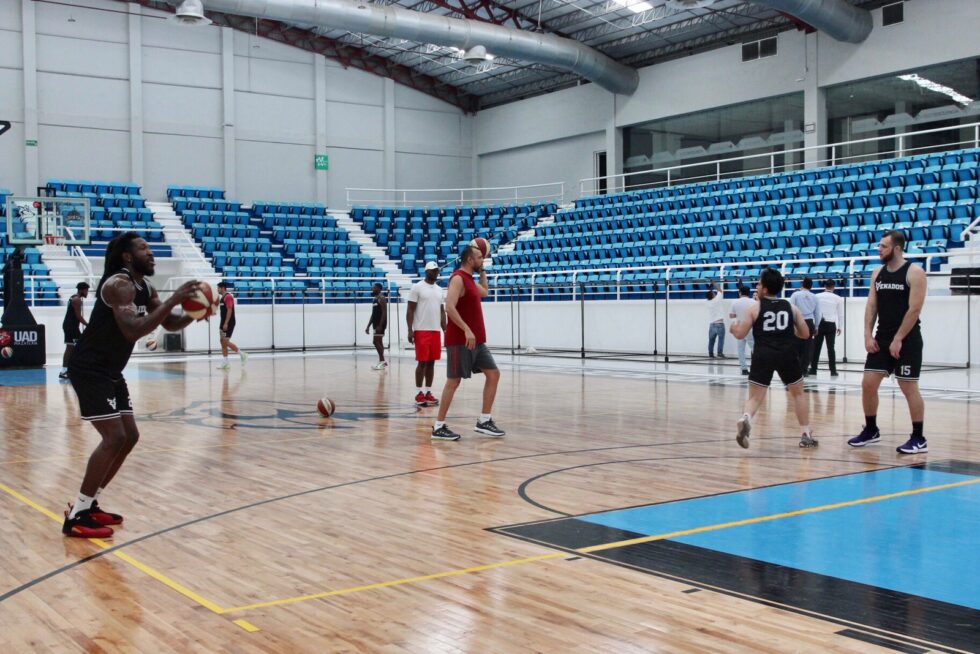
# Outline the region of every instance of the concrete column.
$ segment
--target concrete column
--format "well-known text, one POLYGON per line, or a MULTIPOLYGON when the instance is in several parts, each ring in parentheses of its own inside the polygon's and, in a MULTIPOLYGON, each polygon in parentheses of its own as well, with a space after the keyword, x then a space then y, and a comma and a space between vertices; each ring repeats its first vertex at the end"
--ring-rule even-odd
POLYGON ((129 73, 130 95, 130 132, 131 181, 141 186, 144 182, 144 153, 143 120, 142 71, 142 42, 141 21, 142 7, 138 3, 130 2, 128 6, 129 10, 129 73))
POLYGON ((37 146, 28 146, 24 143, 25 159, 25 195, 32 196, 36 194, 36 187, 40 185, 39 150, 44 145, 39 142, 37 65, 36 52, 36 25, 35 2, 31 0, 22 0, 22 34, 23 64, 24 120, 24 141, 34 141, 37 146))
MULTIPOLYGON (((616 94, 610 94, 610 108, 605 132, 606 156, 606 169, 607 175, 620 175, 623 171, 623 130, 616 125, 616 116, 617 98, 616 94)), ((623 190, 626 184, 623 179, 611 179, 606 187, 610 193, 623 190)), ((566 189, 566 200, 573 200, 579 196, 580 191, 578 187, 571 189, 566 189)))
MULTIPOLYGON (((896 138, 895 142, 895 148, 898 152, 897 157, 905 157, 909 145, 902 140, 896 138)), ((898 115, 906 112, 907 107, 905 101, 899 101, 895 103, 895 114, 898 115)), ((896 125, 895 130, 896 137, 898 137, 906 133, 907 129, 905 125, 896 125)), ((880 147, 888 141, 878 141, 874 147, 880 147)))
MULTIPOLYGON (((818 49, 819 33, 806 34, 806 57, 807 73, 804 85, 804 146, 809 147, 816 146, 827 143, 827 127, 826 92, 819 86, 818 63, 818 49)), ((820 159, 828 159, 832 156, 832 152, 824 152, 819 149, 806 150, 804 161, 807 168, 817 167, 827 164, 820 159)))
MULTIPOLYGON (((395 156, 395 81, 389 78, 384 78, 384 105, 383 152, 383 187, 389 189, 397 188, 395 156)), ((386 200, 398 200, 402 199, 392 196, 386 200)))
MULTIPOLYGON (((803 157, 799 157, 799 153, 787 152, 784 156, 784 164, 785 170, 791 170, 799 159, 803 157)), ((792 120, 785 120, 783 128, 785 133, 788 134, 796 128, 796 122, 792 120)), ((798 143, 788 142, 784 144, 784 150, 792 150, 799 147, 798 143)))
MULTIPOLYGON (((326 103, 326 65, 325 58, 321 55, 315 55, 314 64, 315 140, 315 154, 327 153, 327 126, 326 103)), ((327 181, 328 171, 315 171, 316 179, 316 201, 328 205, 328 190, 327 181)))
POLYGON ((235 82, 234 59, 234 32, 232 28, 222 27, 222 79, 223 101, 223 132, 224 154, 224 187, 227 198, 238 199, 237 186, 235 112, 235 82))

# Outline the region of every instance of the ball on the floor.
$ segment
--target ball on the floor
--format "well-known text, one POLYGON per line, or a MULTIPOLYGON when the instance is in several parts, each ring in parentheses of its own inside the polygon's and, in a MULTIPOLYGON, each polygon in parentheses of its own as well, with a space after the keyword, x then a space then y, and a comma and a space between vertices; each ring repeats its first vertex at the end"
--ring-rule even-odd
POLYGON ((181 305, 185 314, 197 321, 207 318, 216 313, 218 300, 218 294, 215 288, 208 282, 201 282, 198 286, 197 290, 188 298, 183 301, 181 305))
POLYGON ((336 411, 336 405, 334 401, 325 397, 318 400, 317 405, 317 410, 320 415, 324 417, 329 417, 336 411))
POLYGON ((3 358, 8 359, 13 356, 13 349, 10 346, 4 347, 0 350, 0 354, 2 354, 3 358))
POLYGON ((471 241, 469 245, 476 248, 480 250, 480 251, 484 257, 488 256, 490 252, 490 245, 487 239, 480 237, 476 237, 471 241))

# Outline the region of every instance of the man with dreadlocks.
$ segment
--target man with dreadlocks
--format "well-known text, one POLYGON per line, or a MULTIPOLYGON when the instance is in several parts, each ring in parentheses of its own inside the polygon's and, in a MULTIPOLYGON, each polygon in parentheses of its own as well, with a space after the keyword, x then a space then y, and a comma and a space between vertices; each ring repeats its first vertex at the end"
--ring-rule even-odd
POLYGON ((126 382, 122 374, 136 341, 161 326, 174 332, 193 322, 189 317, 171 314, 172 310, 195 292, 199 282, 193 281, 183 284, 165 301, 161 301, 148 279, 155 271, 154 256, 147 242, 135 232, 126 232, 113 239, 107 246, 104 273, 96 291, 96 301, 86 331, 82 333, 68 366, 70 381, 79 399, 81 418, 92 423, 103 439, 90 456, 77 500, 66 512, 62 531, 65 536, 85 538, 109 538, 114 533, 110 526, 123 523, 122 516, 104 511, 99 507, 98 499, 137 442, 139 435, 126 382))

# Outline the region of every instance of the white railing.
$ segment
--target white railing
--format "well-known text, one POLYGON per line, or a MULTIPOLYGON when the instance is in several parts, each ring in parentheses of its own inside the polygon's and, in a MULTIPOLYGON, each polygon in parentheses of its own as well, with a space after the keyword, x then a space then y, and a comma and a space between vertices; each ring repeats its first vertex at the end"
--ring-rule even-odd
POLYGON ((436 205, 457 206, 472 204, 532 203, 563 202, 565 195, 564 182, 501 187, 443 189, 398 189, 346 188, 347 206, 364 205, 393 207, 436 206, 436 205))
POLYGON ((637 189, 666 187, 703 181, 715 181, 758 174, 770 174, 826 165, 832 166, 852 162, 868 162, 913 155, 920 151, 938 152, 968 147, 980 147, 980 122, 961 125, 930 129, 885 136, 779 150, 771 152, 656 168, 652 168, 601 177, 586 178, 579 181, 579 197, 599 195, 601 185, 605 183, 603 194, 615 194, 637 189), (972 138, 950 143, 906 149, 907 140, 923 135, 972 129, 972 138), (884 141, 895 141, 897 146, 893 150, 848 155, 847 149, 859 145, 875 143, 884 141), (768 158, 768 164, 760 167, 740 168, 736 171, 723 171, 725 165, 768 158), (643 182, 637 181, 631 184, 628 179, 642 175, 657 175, 663 177, 662 181, 643 182), (707 174, 683 174, 692 169, 701 169, 712 166, 715 172, 707 174), (815 157, 806 157, 806 153, 816 153, 815 157), (786 162, 787 157, 793 159, 791 163, 786 162), (783 158, 783 162, 777 162, 777 158, 783 158))

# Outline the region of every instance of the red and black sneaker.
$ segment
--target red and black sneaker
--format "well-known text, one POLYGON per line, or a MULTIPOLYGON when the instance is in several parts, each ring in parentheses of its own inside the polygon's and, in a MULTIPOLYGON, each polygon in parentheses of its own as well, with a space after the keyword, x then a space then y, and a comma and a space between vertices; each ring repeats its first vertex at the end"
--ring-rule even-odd
POLYGON ((106 526, 119 525, 123 523, 123 516, 105 511, 100 508, 97 501, 94 500, 89 511, 93 519, 101 525, 106 526))
POLYGON ((426 395, 420 391, 415 397, 415 405, 418 407, 424 407, 428 406, 427 402, 426 395))
POLYGON ((425 400, 428 406, 439 406, 439 401, 430 390, 425 396, 425 400))
POLYGON ((96 521, 91 514, 91 510, 84 510, 76 514, 74 518, 68 518, 69 511, 65 511, 65 520, 63 526, 62 531, 65 536, 78 538, 110 538, 113 534, 113 530, 109 527, 103 525, 96 521))

